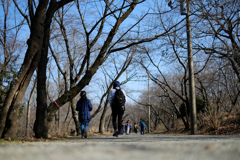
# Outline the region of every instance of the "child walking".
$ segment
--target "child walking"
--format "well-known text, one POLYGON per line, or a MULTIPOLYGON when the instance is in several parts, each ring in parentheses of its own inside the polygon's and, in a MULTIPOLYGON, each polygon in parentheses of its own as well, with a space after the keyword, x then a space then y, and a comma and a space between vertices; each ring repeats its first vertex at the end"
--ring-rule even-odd
POLYGON ((138 126, 135 122, 134 124, 134 131, 137 135, 138 130, 138 126))

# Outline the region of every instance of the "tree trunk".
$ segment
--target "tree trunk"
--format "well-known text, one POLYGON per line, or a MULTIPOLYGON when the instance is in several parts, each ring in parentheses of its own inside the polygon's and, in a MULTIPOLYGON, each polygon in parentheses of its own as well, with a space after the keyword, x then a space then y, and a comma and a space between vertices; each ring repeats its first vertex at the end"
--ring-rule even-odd
POLYGON ((37 102, 36 119, 34 124, 34 128, 35 136, 37 138, 43 137, 44 128, 45 122, 45 114, 47 107, 47 102, 46 85, 46 74, 47 56, 47 51, 45 50, 46 51, 42 51, 41 59, 39 64, 38 67, 37 77, 38 81, 37 86, 37 102))
POLYGON ((107 104, 105 107, 104 105, 104 109, 100 119, 99 129, 99 133, 103 134, 105 131, 105 126, 104 128, 105 124, 105 121, 107 108, 107 104))
POLYGON ((74 121, 77 134, 77 136, 81 135, 80 130, 80 124, 78 119, 78 115, 76 109, 76 102, 74 97, 71 101, 71 107, 72 113, 72 117, 74 121))
POLYGON ((109 132, 109 129, 112 118, 112 113, 109 117, 109 120, 107 128, 107 132, 109 132))
POLYGON ((50 29, 52 21, 52 18, 55 12, 58 8, 60 6, 55 3, 56 2, 51 1, 50 5, 47 11, 46 16, 47 17, 44 23, 44 33, 43 42, 41 50, 41 57, 40 62, 38 66, 38 72, 37 79, 38 77, 37 92, 37 104, 36 119, 34 125, 34 127, 35 137, 38 138, 42 137, 47 138, 48 136, 48 131, 45 130, 46 128, 47 123, 46 122, 47 100, 46 81, 47 77, 46 76, 47 66, 48 60, 47 55, 48 57, 48 49, 50 38, 50 29))
POLYGON ((154 125, 153 129, 154 127, 154 130, 157 130, 157 127, 159 123, 158 118, 159 117, 155 117, 154 125))
POLYGON ((108 94, 104 105, 104 109, 100 119, 99 129, 99 133, 103 134, 105 132, 105 128, 104 127, 105 123, 106 113, 108 108, 107 108, 109 100, 111 88, 113 83, 109 86, 108 90, 108 94))
MULTIPOLYGON (((28 46, 27 52, 26 52, 23 64, 22 65, 17 77, 11 82, 10 88, 4 103, 4 105, 0 114, 0 137, 4 137, 15 138, 16 136, 16 132, 17 116, 20 105, 23 97, 28 86, 33 73, 36 68, 40 58, 40 51, 42 47, 43 42, 44 30, 44 25, 47 16, 47 21, 50 22, 55 11, 59 8, 74 0, 63 0, 58 2, 54 1, 40 1, 38 5, 34 15, 32 12, 31 19, 31 32, 30 37, 27 42, 28 46)), ((29 6, 30 9, 33 6, 29 6)))
POLYGON ((46 75, 48 59, 47 60, 48 52, 49 39, 50 33, 49 35, 50 27, 50 22, 49 24, 45 26, 45 32, 43 42, 43 46, 42 46, 40 63, 38 64, 37 79, 38 83, 37 84, 37 102, 36 119, 34 124, 34 128, 35 136, 37 138, 45 137, 43 136, 46 123, 45 120, 45 114, 47 107, 47 100, 46 81, 47 77, 46 75))
POLYGON ((32 76, 37 66, 38 62, 36 59, 39 59, 40 55, 40 53, 38 53, 35 57, 33 61, 32 67, 29 70, 25 76, 26 76, 20 90, 14 94, 16 94, 16 97, 14 97, 14 98, 8 111, 3 130, 2 137, 3 138, 8 138, 15 139, 16 137, 18 121, 18 112, 21 105, 22 100, 24 96, 24 94, 30 82, 32 76))
POLYGON ((172 120, 172 123, 171 128, 175 128, 176 127, 175 124, 175 114, 176 113, 172 112, 172 118, 171 116, 172 120))
POLYGON ((24 86, 27 87, 31 78, 33 72, 36 68, 38 66, 33 66, 34 61, 38 62, 39 60, 36 55, 38 54, 40 49, 42 45, 44 25, 43 26, 46 16, 46 12, 45 14, 48 5, 48 1, 42 1, 39 5, 36 11, 35 15, 32 20, 31 30, 31 34, 30 37, 27 42, 28 46, 24 61, 19 72, 17 77, 11 82, 10 88, 5 101, 4 104, 3 109, 0 116, 0 137, 4 137, 4 135, 7 131, 5 130, 11 126, 6 126, 6 125, 14 122, 7 122, 7 118, 8 120, 11 113, 11 111, 17 112, 19 108, 20 101, 22 100, 20 97, 23 97, 24 94, 26 89, 22 87, 24 86), (19 93, 23 94, 19 97, 19 93), (25 82, 26 80, 27 78, 29 81, 25 82))
POLYGON ((58 126, 58 131, 57 129, 58 133, 60 133, 61 128, 60 123, 61 118, 60 120, 61 110, 59 108, 58 113, 58 122, 57 120, 58 126))
POLYGON ((35 80, 34 85, 32 89, 28 103, 27 109, 26 124, 26 129, 25 133, 26 137, 29 137, 29 130, 30 118, 30 114, 31 106, 30 108, 31 104, 32 98, 33 97, 37 82, 37 80, 35 80))

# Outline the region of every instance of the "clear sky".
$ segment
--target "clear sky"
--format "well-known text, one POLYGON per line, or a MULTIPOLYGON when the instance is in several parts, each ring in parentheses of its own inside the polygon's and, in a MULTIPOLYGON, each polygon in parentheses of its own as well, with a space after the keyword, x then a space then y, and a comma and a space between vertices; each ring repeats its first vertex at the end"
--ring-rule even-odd
MULTIPOLYGON (((126 92, 128 95, 135 99, 138 99, 138 97, 141 93, 141 91, 146 90, 147 90, 148 84, 148 82, 147 77, 140 77, 132 79, 135 81, 130 81, 123 85, 122 87, 126 92)), ((151 6, 153 2, 154 1, 147 1, 142 4, 138 5, 131 15, 132 16, 134 15, 139 16, 145 14, 147 11, 148 6, 151 6)), ((21 39, 20 41, 27 47, 26 41, 29 35, 29 29, 27 25, 25 24, 22 29, 21 32, 21 39)), ((134 23, 133 19, 130 18, 126 20, 122 25, 126 26, 130 26, 130 24, 134 24, 134 23)), ((94 84, 93 85, 91 84, 96 82, 93 81, 90 85, 86 87, 87 90, 91 90, 92 94, 94 90, 91 88, 94 87, 94 84)), ((11 12, 10 12, 9 16, 13 16, 15 15, 13 14, 18 12, 15 7, 15 9, 11 8, 11 12)), ((1 5, 0 10, 1 20, 1 24, 3 24, 3 12, 2 7, 1 5)), ((126 74, 123 74, 119 79, 120 82, 124 81, 126 77, 126 74)), ((143 70, 141 73, 141 75, 136 75, 139 76, 146 76, 146 75, 143 70)), ((94 99, 97 97, 95 96, 100 94, 94 94, 89 97, 92 97, 94 99)), ((23 61, 23 57, 25 52, 23 51, 21 55, 22 55, 21 58, 23 61)), ((21 20, 23 19, 21 15, 18 16, 21 17, 16 20, 21 20)), ((95 77, 99 76, 97 75, 93 76, 95 77)), ((129 102, 133 102, 130 100, 129 98, 129 102)), ((14 23, 16 22, 12 22, 10 23, 14 23)), ((162 2, 165 3, 165 2, 166 1, 162 2)))

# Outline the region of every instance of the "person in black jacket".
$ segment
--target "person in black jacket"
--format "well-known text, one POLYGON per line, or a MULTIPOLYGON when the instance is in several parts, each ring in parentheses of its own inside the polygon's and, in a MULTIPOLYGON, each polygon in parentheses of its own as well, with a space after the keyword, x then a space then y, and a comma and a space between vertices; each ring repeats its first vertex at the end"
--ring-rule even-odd
POLYGON ((92 105, 89 99, 87 99, 86 93, 85 91, 81 91, 80 95, 81 97, 77 103, 76 107, 76 111, 79 111, 78 116, 80 123, 81 132, 82 138, 87 138, 87 135, 89 123, 91 120, 91 116, 90 111, 92 111, 92 105))
POLYGON ((120 88, 120 83, 119 81, 115 81, 113 84, 113 88, 110 92, 109 102, 112 110, 112 121, 114 129, 114 134, 112 135, 118 137, 119 134, 122 127, 122 117, 124 113, 125 108, 125 104, 127 100, 126 95, 124 90, 120 88), (118 96, 114 96, 119 94, 116 93, 120 93, 119 91, 121 91, 121 95, 122 95, 121 99, 124 101, 120 105, 117 99, 118 96), (116 119, 118 119, 118 123, 116 123, 116 119))

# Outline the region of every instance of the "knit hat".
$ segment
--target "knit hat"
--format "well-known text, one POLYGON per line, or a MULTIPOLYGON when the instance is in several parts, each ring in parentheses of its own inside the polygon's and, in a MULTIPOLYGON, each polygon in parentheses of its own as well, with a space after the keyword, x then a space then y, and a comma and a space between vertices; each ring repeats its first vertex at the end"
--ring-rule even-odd
POLYGON ((120 82, 119 81, 115 81, 113 84, 113 88, 120 87, 120 82))

